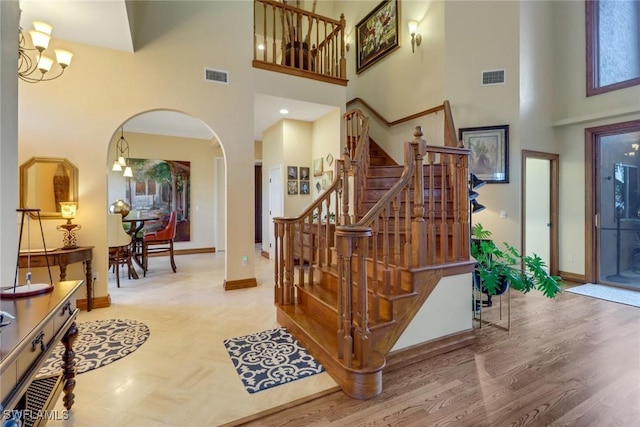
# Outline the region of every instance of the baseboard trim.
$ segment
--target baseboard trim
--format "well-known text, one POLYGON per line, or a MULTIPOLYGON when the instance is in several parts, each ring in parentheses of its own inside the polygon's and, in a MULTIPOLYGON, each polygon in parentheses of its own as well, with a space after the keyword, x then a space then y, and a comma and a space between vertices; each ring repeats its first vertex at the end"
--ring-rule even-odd
POLYGON ((268 251, 266 251, 262 250, 260 254, 263 258, 270 259, 270 256, 268 251))
POLYGON ((476 339, 475 333, 473 329, 463 331, 453 334, 391 352, 387 357, 387 362, 383 374, 432 357, 474 344, 476 339))
POLYGON ((559 276, 564 280, 575 282, 586 283, 586 277, 583 273, 582 275, 574 273, 559 271, 559 276))
POLYGON ((256 278, 247 278, 249 279, 233 280, 229 281, 225 280, 223 286, 225 291, 241 289, 248 288, 257 287, 257 282, 256 278))
POLYGON ((334 386, 322 391, 285 403, 245 417, 222 424, 218 427, 232 427, 239 426, 258 420, 262 418, 308 402, 334 393, 342 393, 342 392, 339 386, 334 386))
MULTIPOLYGON (((93 300, 92 309, 101 308, 105 308, 110 307, 111 304, 110 295, 99 297, 94 297, 93 300)), ((87 310, 87 299, 77 299, 76 304, 77 308, 81 310, 87 310)))

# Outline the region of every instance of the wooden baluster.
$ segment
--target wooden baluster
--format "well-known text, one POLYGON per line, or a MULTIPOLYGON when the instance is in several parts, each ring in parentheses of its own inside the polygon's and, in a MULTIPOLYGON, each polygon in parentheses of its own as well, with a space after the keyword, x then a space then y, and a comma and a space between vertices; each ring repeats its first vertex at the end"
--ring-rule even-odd
POLYGON ((341 47, 340 52, 339 77, 346 80, 346 60, 344 34, 344 30, 346 26, 345 18, 343 12, 340 17, 340 26, 341 28, 340 33, 341 47))
MULTIPOLYGON (((267 61, 267 11, 266 4, 262 4, 264 5, 263 16, 263 29, 262 33, 263 39, 263 61, 267 61)), ((254 38, 255 36, 255 27, 254 29, 254 38)), ((274 15, 275 17, 275 12, 274 15)))
POLYGON ((411 199, 411 188, 409 185, 401 194, 399 203, 402 204, 402 195, 404 195, 404 199, 405 201, 404 205, 405 209, 404 216, 404 234, 405 240, 404 263, 405 266, 411 266, 412 264, 413 251, 412 232, 412 222, 411 199))
MULTIPOLYGON (((322 210, 321 208, 322 204, 321 204, 315 212, 318 218, 315 224, 314 223, 316 230, 315 232, 319 237, 322 233, 322 210)), ((321 267, 325 265, 324 250, 326 243, 319 242, 318 247, 318 266, 321 267)))
MULTIPOLYGON (((387 207, 381 212, 382 218, 382 237, 383 253, 382 255, 384 272, 383 279, 383 287, 385 295, 391 295, 391 277, 390 258, 389 235, 389 208, 387 207)), ((377 244, 374 246, 378 246, 377 244)))
POLYGON ((344 349, 345 341, 345 316, 346 318, 344 299, 344 288, 346 263, 344 259, 344 248, 346 237, 335 234, 336 243, 338 272, 337 307, 337 338, 338 358, 343 360, 345 353, 344 349))
POLYGON ((394 239, 394 287, 396 295, 401 293, 401 285, 400 268, 402 264, 402 255, 400 239, 402 234, 400 225, 401 225, 400 215, 402 195, 400 194, 393 199, 391 206, 393 207, 394 223, 393 237, 394 239))
POLYGON ((378 251, 380 216, 374 220, 372 227, 372 257, 371 255, 372 263, 372 311, 374 321, 378 322, 380 318, 379 311, 380 311, 379 304, 379 290, 378 267, 379 264, 378 251))
POLYGON ((293 302, 293 296, 294 292, 293 288, 294 272, 294 244, 293 225, 291 222, 287 222, 285 228, 284 240, 286 245, 286 257, 284 275, 285 278, 284 285, 283 305, 291 305, 293 302))
POLYGON ((448 182, 447 178, 449 174, 449 162, 447 161, 450 154, 442 153, 440 155, 441 181, 440 204, 441 202, 440 221, 440 231, 439 229, 440 237, 440 262, 443 263, 447 261, 449 248, 448 241, 449 237, 448 232, 447 215, 448 182))
POLYGON ((283 279, 284 281, 283 271, 284 257, 282 249, 284 230, 283 224, 277 221, 274 221, 275 242, 274 253, 275 251, 274 270, 275 277, 274 300, 275 304, 283 304, 283 279))
MULTIPOLYGON (((257 60, 257 37, 256 22, 256 18, 257 14, 256 13, 256 8, 257 6, 254 2, 254 11, 253 9, 254 15, 253 36, 254 47, 253 52, 253 58, 257 60)), ((266 4, 263 3, 263 13, 266 13, 266 4)))
POLYGON ((434 265, 436 260, 437 250, 437 239, 435 219, 435 155, 433 152, 429 152, 427 156, 428 169, 429 173, 429 178, 428 221, 427 231, 428 241, 428 248, 429 252, 427 256, 427 265, 434 265))
MULTIPOLYGON (((303 43, 307 43, 308 48, 307 61, 306 68, 303 66, 302 68, 307 70, 310 71, 314 71, 312 65, 312 58, 313 54, 312 45, 310 40, 308 36, 309 36, 309 32, 308 31, 307 36, 304 40, 302 40, 303 43)), ((314 21, 313 18, 309 15, 307 15, 308 28, 311 29, 314 21)))
MULTIPOLYGON (((274 65, 276 62, 276 40, 277 40, 276 36, 277 32, 276 21, 276 16, 277 14, 276 9, 273 9, 272 18, 273 16, 272 23, 272 46, 271 57, 271 61, 274 65)), ((266 44, 265 47, 266 49, 266 44)))
POLYGON ((353 236, 346 233, 343 235, 337 230, 337 236, 339 240, 338 254, 342 264, 339 269, 342 273, 343 278, 339 283, 339 290, 343 295, 341 332, 342 330, 342 341, 338 344, 342 346, 342 356, 345 366, 352 367, 353 346, 352 327, 352 298, 353 280, 352 276, 353 240, 353 236))
MULTIPOLYGON (((341 174, 342 180, 342 209, 340 221, 340 225, 349 225, 353 222, 351 221, 350 204, 349 179, 352 169, 352 164, 351 160, 345 151, 340 162, 338 166, 338 170, 342 170, 341 174)), ((355 212, 355 205, 354 210, 355 212)))
POLYGON ((358 293, 356 306, 358 311, 357 322, 355 333, 357 340, 356 351, 357 357, 360 361, 360 369, 364 369, 370 366, 371 356, 371 347, 370 331, 368 325, 368 296, 367 271, 366 262, 368 255, 368 242, 371 237, 371 229, 367 231, 363 230, 359 232, 357 251, 358 275, 357 285, 358 293))
MULTIPOLYGON (((461 260, 460 233, 460 183, 460 171, 459 173, 460 165, 460 156, 456 154, 457 155, 452 155, 452 161, 449 169, 451 178, 450 186, 453 190, 451 195, 452 201, 452 210, 451 214, 453 218, 451 230, 452 240, 452 260, 457 261, 461 260)), ((466 180, 464 184, 466 189, 466 180)))

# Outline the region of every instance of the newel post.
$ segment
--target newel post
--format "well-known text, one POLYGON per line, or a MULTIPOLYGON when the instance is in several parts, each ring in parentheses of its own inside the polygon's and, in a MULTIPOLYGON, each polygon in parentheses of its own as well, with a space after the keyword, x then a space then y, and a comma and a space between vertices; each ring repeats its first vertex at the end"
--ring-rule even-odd
POLYGON ((411 257, 411 267, 418 267, 426 265, 427 247, 427 224, 424 219, 425 210, 424 203, 424 195, 425 191, 424 184, 424 176, 423 159, 426 152, 426 142, 422 137, 424 134, 421 126, 416 126, 414 133, 414 139, 411 143, 413 152, 414 170, 414 198, 413 219, 411 229, 412 252, 411 257))

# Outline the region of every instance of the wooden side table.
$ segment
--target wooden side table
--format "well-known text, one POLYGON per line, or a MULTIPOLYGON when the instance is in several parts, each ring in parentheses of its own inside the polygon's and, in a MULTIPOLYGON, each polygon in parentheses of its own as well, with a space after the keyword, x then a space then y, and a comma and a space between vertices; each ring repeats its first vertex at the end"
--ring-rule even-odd
POLYGON ((86 246, 70 249, 58 249, 47 251, 46 256, 44 251, 37 252, 33 251, 28 253, 20 252, 18 268, 27 268, 29 262, 31 267, 47 267, 47 257, 49 260, 49 266, 59 266, 60 272, 60 281, 65 281, 66 277, 67 265, 80 262, 84 263, 86 288, 87 296, 87 311, 92 311, 93 302, 92 252, 93 246, 86 246))

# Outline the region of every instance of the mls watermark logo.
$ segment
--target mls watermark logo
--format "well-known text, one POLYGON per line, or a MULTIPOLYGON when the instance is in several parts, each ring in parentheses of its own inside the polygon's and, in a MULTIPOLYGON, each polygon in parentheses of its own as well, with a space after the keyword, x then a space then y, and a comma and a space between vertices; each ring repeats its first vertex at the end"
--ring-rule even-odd
POLYGON ((24 421, 48 420, 46 421, 55 420, 59 421, 61 420, 69 420, 69 412, 65 410, 64 411, 50 410, 33 410, 28 409, 24 410, 13 410, 9 411, 5 410, 3 412, 3 418, 5 418, 0 427, 22 427, 24 421))

